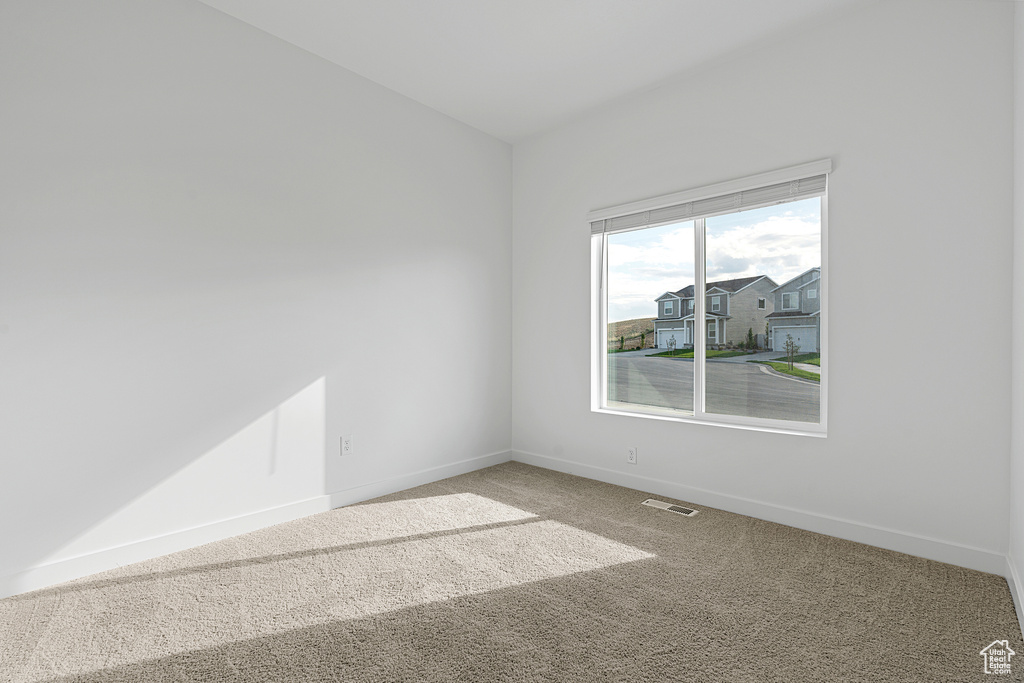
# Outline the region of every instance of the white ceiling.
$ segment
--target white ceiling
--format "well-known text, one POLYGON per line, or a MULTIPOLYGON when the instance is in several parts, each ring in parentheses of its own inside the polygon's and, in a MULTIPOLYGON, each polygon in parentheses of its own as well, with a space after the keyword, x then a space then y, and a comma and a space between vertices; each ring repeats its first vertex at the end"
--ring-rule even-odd
POLYGON ((378 83, 506 141, 514 142, 551 128, 605 102, 659 82, 710 61, 865 0, 201 0, 211 6, 378 83))

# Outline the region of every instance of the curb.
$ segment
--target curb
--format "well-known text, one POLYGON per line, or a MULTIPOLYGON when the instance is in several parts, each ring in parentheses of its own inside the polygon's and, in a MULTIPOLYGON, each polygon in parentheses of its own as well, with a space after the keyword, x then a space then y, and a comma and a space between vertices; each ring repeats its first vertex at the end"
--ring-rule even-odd
POLYGON ((773 375, 777 377, 801 383, 820 387, 820 381, 815 381, 797 377, 778 372, 773 368, 766 364, 755 361, 750 361, 759 365, 760 368, 767 374, 773 375))

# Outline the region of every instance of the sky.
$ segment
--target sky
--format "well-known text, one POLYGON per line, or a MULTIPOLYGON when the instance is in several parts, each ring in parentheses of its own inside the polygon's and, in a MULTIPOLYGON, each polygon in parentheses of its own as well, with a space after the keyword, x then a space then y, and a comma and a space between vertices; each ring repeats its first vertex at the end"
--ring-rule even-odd
MULTIPOLYGON (((820 198, 799 201, 708 218, 706 223, 707 282, 766 274, 780 285, 810 268, 820 266, 820 198)), ((667 291, 676 291, 694 282, 694 222, 689 221, 608 236, 608 322, 657 316, 655 299, 667 291)))

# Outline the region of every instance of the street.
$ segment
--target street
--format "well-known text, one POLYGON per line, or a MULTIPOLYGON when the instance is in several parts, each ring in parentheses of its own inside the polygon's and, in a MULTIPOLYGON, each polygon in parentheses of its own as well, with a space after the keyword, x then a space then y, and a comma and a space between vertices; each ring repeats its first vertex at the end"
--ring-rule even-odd
MULTIPOLYGON (((707 362, 706 379, 707 412, 816 423, 819 419, 819 403, 820 389, 817 384, 765 373, 760 364, 711 360, 707 362)), ((689 411, 693 410, 693 360, 648 357, 640 353, 608 355, 608 401, 665 407, 689 411)))

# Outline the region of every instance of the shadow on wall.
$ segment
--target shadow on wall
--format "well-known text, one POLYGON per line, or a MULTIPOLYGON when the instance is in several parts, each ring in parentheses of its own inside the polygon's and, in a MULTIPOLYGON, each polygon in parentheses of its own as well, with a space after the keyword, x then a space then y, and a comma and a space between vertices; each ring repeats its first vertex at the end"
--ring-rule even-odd
MULTIPOLYGON (((115 496, 97 497, 102 504, 120 506, 94 522, 85 516, 71 517, 78 524, 85 525, 75 536, 35 564, 34 570, 96 553, 110 553, 99 565, 57 568, 46 584, 106 568, 102 566, 137 561, 153 554, 154 545, 146 548, 144 543, 166 536, 321 496, 324 492, 324 473, 326 377, 320 377, 208 450, 194 458, 129 501, 122 504, 115 496)), ((158 555, 210 539, 185 535, 173 548, 163 543, 155 548, 158 555)), ((38 576, 31 585, 15 580, 13 593, 38 587, 38 576)), ((231 534, 250 529, 232 529, 231 534)))

